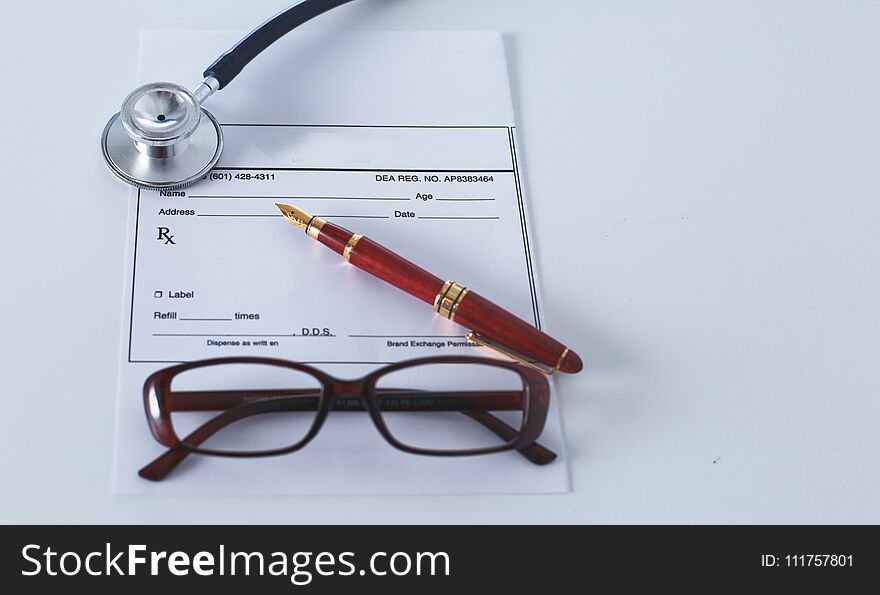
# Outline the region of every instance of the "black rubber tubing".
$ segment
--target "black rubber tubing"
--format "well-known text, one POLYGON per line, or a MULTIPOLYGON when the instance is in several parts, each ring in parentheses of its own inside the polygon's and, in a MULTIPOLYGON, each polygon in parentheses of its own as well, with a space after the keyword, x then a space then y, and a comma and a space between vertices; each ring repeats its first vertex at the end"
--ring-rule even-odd
POLYGON ((214 77, 219 83, 219 89, 223 88, 233 80, 249 62, 281 37, 300 25, 332 9, 351 1, 352 0, 305 0, 286 9, 261 25, 249 34, 233 47, 222 55, 204 71, 203 77, 214 77))

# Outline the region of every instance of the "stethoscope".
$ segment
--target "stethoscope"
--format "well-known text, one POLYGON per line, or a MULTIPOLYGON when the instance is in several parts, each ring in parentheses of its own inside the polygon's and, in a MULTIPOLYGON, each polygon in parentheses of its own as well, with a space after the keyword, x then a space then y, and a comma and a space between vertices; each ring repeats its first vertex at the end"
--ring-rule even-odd
POLYGON ((301 24, 350 0, 303 0, 262 24, 220 57, 203 72, 204 80, 192 92, 177 83, 159 82, 139 86, 125 98, 119 112, 112 116, 103 131, 101 144, 106 163, 119 178, 138 188, 158 190, 180 188, 193 183, 205 176, 218 162, 223 148, 223 134, 219 121, 202 105, 207 98, 230 83, 252 59, 284 35, 301 24))

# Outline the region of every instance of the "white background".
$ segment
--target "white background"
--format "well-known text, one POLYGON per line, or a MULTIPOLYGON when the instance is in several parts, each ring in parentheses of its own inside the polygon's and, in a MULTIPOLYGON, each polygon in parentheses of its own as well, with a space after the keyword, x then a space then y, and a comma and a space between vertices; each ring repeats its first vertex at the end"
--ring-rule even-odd
POLYGON ((4 8, 2 122, 3 199, 0 203, 0 341, 0 521, 18 522, 879 522, 880 468, 878 463, 880 254, 878 181, 880 6, 876 2, 649 2, 414 0, 360 0, 307 26, 324 30, 500 30, 506 32, 517 119, 549 330, 584 355, 589 368, 579 376, 559 379, 574 493, 556 496, 217 498, 129 498, 110 495, 126 204, 101 158, 97 140, 107 118, 134 84, 139 29, 240 29, 255 25, 285 5, 279 1, 23 2, 4 8))

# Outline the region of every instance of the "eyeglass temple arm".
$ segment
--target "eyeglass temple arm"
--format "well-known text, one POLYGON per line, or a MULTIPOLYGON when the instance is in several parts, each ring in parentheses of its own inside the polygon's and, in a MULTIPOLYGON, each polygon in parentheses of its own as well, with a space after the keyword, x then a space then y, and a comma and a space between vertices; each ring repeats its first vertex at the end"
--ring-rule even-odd
MULTIPOLYGON (((497 417, 486 411, 462 411, 462 413, 477 422, 481 424, 507 442, 514 439, 518 435, 518 431, 497 417)), ((538 465, 544 465, 549 463, 557 458, 557 454, 537 442, 533 442, 525 447, 517 449, 519 453, 531 462, 538 465)))
MULTIPOLYGON (((225 427, 239 420, 256 414, 289 410, 289 406, 281 400, 264 400, 244 404, 228 409, 219 415, 211 419, 184 438, 183 442, 195 446, 200 445, 211 436, 225 427)), ((156 481, 162 480, 191 453, 183 448, 179 447, 171 447, 163 454, 139 470, 139 476, 145 479, 156 481)))

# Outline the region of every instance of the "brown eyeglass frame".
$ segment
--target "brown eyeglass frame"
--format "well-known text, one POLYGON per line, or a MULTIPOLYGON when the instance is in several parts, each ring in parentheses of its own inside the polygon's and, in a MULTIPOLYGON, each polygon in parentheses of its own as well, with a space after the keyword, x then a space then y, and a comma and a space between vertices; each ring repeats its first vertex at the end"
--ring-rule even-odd
POLYGON ((332 410, 367 411, 382 436, 394 447, 409 453, 433 456, 464 456, 494 453, 514 449, 534 464, 543 465, 552 462, 557 455, 536 442, 544 427, 550 402, 550 388, 546 377, 538 371, 514 362, 470 356, 439 356, 407 360, 382 367, 359 379, 341 380, 311 366, 281 359, 250 357, 215 358, 184 363, 159 370, 145 380, 143 396, 148 425, 155 439, 169 450, 141 469, 138 475, 149 480, 158 481, 163 479, 190 454, 235 457, 258 457, 288 454, 302 448, 315 437, 332 410), (502 438, 506 443, 495 447, 455 450, 433 450, 409 446, 398 441, 388 429, 382 417, 382 411, 391 412, 387 404, 380 404, 380 399, 405 397, 417 397, 416 406, 410 402, 400 411, 458 411, 502 438), (476 364, 512 370, 523 379, 523 391, 445 391, 439 393, 402 389, 384 388, 377 392, 376 383, 382 376, 399 370, 433 364, 476 364), (313 396, 318 401, 306 410, 315 412, 315 418, 307 434, 293 445, 278 449, 255 451, 221 451, 199 448, 200 444, 225 427, 241 419, 262 413, 303 410, 303 396, 313 396), (225 364, 260 364, 286 368, 310 375, 321 384, 321 393, 315 396, 316 388, 206 391, 171 391, 173 377, 187 370, 225 364), (173 426, 170 414, 182 411, 224 411, 180 440, 173 426), (487 403, 495 410, 523 410, 523 422, 518 430, 488 411, 487 403))

